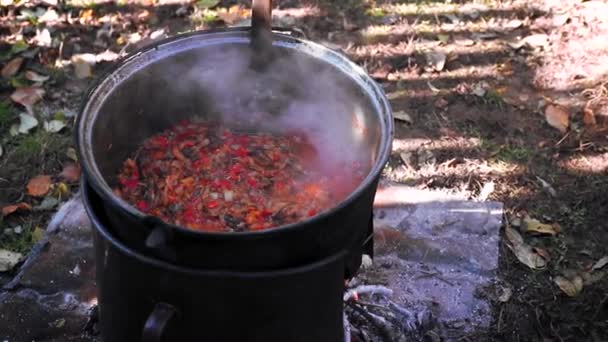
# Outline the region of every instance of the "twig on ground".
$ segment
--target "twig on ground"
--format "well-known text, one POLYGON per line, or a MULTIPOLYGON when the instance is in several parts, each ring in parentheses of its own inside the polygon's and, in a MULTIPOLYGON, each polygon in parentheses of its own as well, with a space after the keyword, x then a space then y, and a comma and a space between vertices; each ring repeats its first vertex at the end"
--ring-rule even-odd
POLYGON ((351 307, 364 317, 377 328, 378 328, 382 335, 390 341, 397 341, 398 335, 397 337, 391 323, 386 320, 380 316, 370 312, 358 305, 351 305, 351 307))
POLYGON ((393 294, 393 290, 390 289, 384 286, 378 285, 362 285, 348 291, 344 295, 343 300, 346 301, 350 300, 363 294, 369 294, 371 295, 376 294, 388 297, 393 294))
POLYGON ((554 146, 555 147, 559 147, 559 145, 560 145, 569 137, 570 133, 571 132, 567 132, 554 146))
POLYGON ((344 342, 351 342, 351 329, 349 320, 348 320, 346 312, 344 312, 343 315, 344 335, 344 342))

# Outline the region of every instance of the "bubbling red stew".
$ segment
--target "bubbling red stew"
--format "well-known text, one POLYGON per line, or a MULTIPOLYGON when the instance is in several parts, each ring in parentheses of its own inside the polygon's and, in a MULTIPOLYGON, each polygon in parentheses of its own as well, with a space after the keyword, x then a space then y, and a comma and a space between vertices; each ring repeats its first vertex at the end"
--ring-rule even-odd
POLYGON ((283 134, 241 131, 224 127, 218 124, 188 121, 148 138, 131 157, 124 161, 118 176, 118 186, 114 189, 115 193, 144 213, 158 217, 166 222, 195 230, 211 232, 238 232, 262 230, 297 222, 316 215, 335 206, 353 191, 363 179, 365 167, 358 162, 338 162, 320 160, 318 152, 305 135, 292 132, 283 134))

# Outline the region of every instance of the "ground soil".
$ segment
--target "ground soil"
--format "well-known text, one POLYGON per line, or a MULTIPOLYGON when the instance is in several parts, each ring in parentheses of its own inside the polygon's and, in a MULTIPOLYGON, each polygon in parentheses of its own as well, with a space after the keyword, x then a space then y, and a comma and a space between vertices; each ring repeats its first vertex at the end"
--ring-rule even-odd
MULTIPOLYGON (((384 178, 420 187, 457 191, 505 203, 507 224, 517 228, 519 219, 529 216, 546 223, 559 224, 561 231, 556 237, 524 235, 527 244, 545 249, 551 260, 544 270, 533 270, 519 262, 504 242, 501 248, 500 285, 513 291, 507 301, 496 301, 494 326, 473 336, 462 336, 461 340, 550 341, 608 341, 608 277, 586 282, 580 294, 570 298, 554 282, 556 276, 587 272, 597 260, 608 254, 608 196, 608 153, 603 113, 608 114, 608 94, 606 90, 605 45, 589 43, 605 37, 608 20, 606 1, 407 1, 310 1, 278 0, 277 24, 296 28, 297 32, 342 52, 364 67, 386 91, 395 113, 408 120, 396 120, 396 133, 392 156, 384 178), (548 124, 544 115, 548 104, 561 104, 569 114, 569 129, 561 132, 548 124), (595 126, 583 120, 585 105, 596 118, 595 126), (519 44, 522 38, 532 36, 527 44, 519 44), (587 50, 581 55, 581 43, 587 50)), ((219 6, 206 9, 200 4, 160 1, 51 4, 44 2, 23 2, 0 9, 0 52, 4 52, 3 64, 12 58, 9 53, 21 34, 29 45, 39 28, 48 27, 58 42, 49 47, 40 47, 33 57, 27 58, 23 69, 37 70, 52 77, 43 86, 47 93, 35 109, 41 121, 58 111, 75 113, 88 85, 115 61, 100 61, 93 67, 93 78, 78 79, 68 61, 77 53, 126 52, 150 42, 151 37, 176 34, 188 30, 238 24, 245 17, 237 9, 217 17, 218 9, 236 5, 238 1, 220 1, 219 6), (62 17, 54 23, 32 24, 16 18, 23 9, 55 9, 62 17)), ((41 200, 23 195, 26 182, 35 175, 50 174, 57 183, 62 180, 57 176, 66 163, 70 163, 71 117, 65 130, 50 137, 33 135, 42 148, 22 151, 28 136, 10 137, 9 126, 19 120, 14 116, 0 125, 4 155, 0 157, 0 206, 25 200, 36 206, 41 200)), ((43 225, 53 211, 17 214, 2 221, 2 230, 20 224, 30 228, 43 225)), ((8 99, 14 86, 5 78, 0 89, 0 99, 15 114, 24 109, 8 99)), ((26 250, 31 236, 15 245, 15 239, 3 235, 0 247, 26 250)), ((250 1, 239 1, 246 7, 250 1)))

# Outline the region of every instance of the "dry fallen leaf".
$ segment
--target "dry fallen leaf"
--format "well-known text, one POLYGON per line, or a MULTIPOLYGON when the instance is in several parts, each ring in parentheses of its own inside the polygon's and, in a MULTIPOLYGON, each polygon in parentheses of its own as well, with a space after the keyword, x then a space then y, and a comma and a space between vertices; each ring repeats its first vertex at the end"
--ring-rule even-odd
POLYGON ((499 301, 504 303, 509 301, 512 296, 513 292, 511 288, 509 287, 501 287, 501 291, 502 290, 498 298, 499 301))
POLYGON ((245 18, 249 17, 250 11, 247 9, 238 5, 234 5, 227 9, 221 10, 217 12, 217 16, 228 25, 231 25, 245 18))
POLYGON ((31 179, 26 186, 27 194, 31 196, 38 197, 42 197, 48 193, 51 187, 52 181, 50 176, 46 175, 40 175, 31 179))
POLYGON ((33 40, 35 44, 41 47, 51 47, 52 45, 52 38, 50 32, 47 28, 42 29, 44 30, 37 30, 37 33, 33 40))
POLYGON ((93 54, 79 54, 72 56, 71 61, 77 78, 82 79, 91 77, 93 75, 92 71, 92 67, 96 64, 96 56, 93 54))
POLYGON ((543 48, 549 45, 549 38, 547 34, 532 34, 532 35, 525 37, 523 40, 524 43, 533 48, 543 48))
POLYGON ((403 111, 397 111, 393 113, 394 120, 395 119, 399 121, 402 121, 408 124, 412 124, 413 122, 412 118, 411 117, 407 112, 403 111))
POLYGON ((557 129, 562 133, 566 133, 570 123, 570 115, 569 111, 565 108, 561 106, 555 105, 548 105, 545 110, 545 117, 548 124, 557 129))
POLYGON ((426 57, 427 63, 433 70, 438 71, 438 72, 443 70, 445 66, 447 58, 446 54, 440 51, 432 51, 428 53, 427 52, 426 57))
POLYGON ((93 9, 85 9, 87 10, 83 10, 80 14, 79 20, 80 24, 85 25, 86 25, 93 20, 94 20, 94 14, 93 9))
POLYGON ((505 234, 510 244, 508 245, 520 262, 533 269, 542 269, 546 267, 549 254, 545 250, 538 248, 534 248, 525 243, 522 236, 517 231, 510 227, 505 227, 505 234))
POLYGON ((77 183, 80 179, 81 170, 79 165, 75 164, 68 164, 66 165, 65 165, 62 171, 59 175, 62 179, 69 183, 77 183))
POLYGON ((64 127, 65 129, 66 125, 62 120, 53 120, 46 122, 45 120, 44 125, 45 132, 46 131, 50 133, 55 133, 60 132, 64 127))
POLYGON ((2 77, 8 79, 15 75, 19 70, 22 64, 24 59, 21 57, 17 57, 8 62, 2 69, 1 72, 2 77))
POLYGON ((567 295, 571 297, 575 297, 582 291, 583 287, 583 280, 580 275, 576 275, 570 279, 560 276, 554 277, 554 281, 563 292, 567 295))
POLYGON ((3 216, 7 216, 19 210, 31 210, 32 208, 28 203, 22 202, 21 203, 9 205, 2 208, 2 214, 3 216))
POLYGON ((24 113, 20 113, 19 118, 20 116, 20 122, 17 129, 18 133, 25 134, 29 133, 29 131, 37 126, 38 126, 38 121, 34 116, 24 113))
POLYGON ((73 148, 71 147, 66 150, 66 156, 72 160, 74 161, 78 161, 78 158, 76 150, 73 148))
POLYGON ((39 83, 43 83, 49 79, 50 77, 51 76, 47 76, 41 75, 33 71, 29 70, 25 72, 25 78, 33 82, 39 83))
POLYGON ((24 87, 16 89, 10 97, 13 101, 22 105, 27 109, 30 114, 33 114, 33 110, 32 108, 35 104, 41 100, 45 92, 42 88, 38 87, 24 87))
POLYGON ((4 249, 0 249, 0 272, 2 272, 9 271, 23 259, 23 255, 20 253, 18 253, 10 251, 4 249))
POLYGON ((52 196, 46 196, 38 206, 33 207, 33 210, 38 211, 50 210, 54 208, 59 204, 59 200, 52 196))
POLYGON ((592 271, 600 270, 601 269, 608 265, 608 255, 607 255, 598 260, 592 267, 592 271))
POLYGON ((588 102, 587 104, 584 108, 583 113, 584 114, 583 119, 585 126, 596 126, 597 122, 594 111, 593 110, 590 106, 588 102))
POLYGON ((559 225, 551 225, 542 223, 535 219, 529 217, 525 217, 522 222, 523 224, 522 229, 526 232, 542 234, 546 234, 556 236, 560 231, 559 225))

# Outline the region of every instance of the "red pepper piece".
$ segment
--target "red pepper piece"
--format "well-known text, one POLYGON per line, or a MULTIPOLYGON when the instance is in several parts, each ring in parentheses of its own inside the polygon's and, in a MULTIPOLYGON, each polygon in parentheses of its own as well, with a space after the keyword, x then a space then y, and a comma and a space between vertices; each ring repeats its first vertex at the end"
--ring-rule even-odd
POLYGON ((234 154, 238 157, 244 157, 248 156, 249 152, 247 149, 241 146, 235 152, 234 150, 234 154))
POLYGON ((254 188, 258 188, 259 186, 259 182, 255 179, 250 177, 250 178, 247 179, 247 183, 250 187, 254 188))
POLYGON ((124 179, 120 181, 121 185, 127 190, 131 190, 135 189, 138 185, 139 183, 137 179, 124 179))
POLYGON ((147 202, 143 200, 141 200, 137 202, 136 206, 140 211, 144 211, 144 212, 148 210, 149 206, 147 202))
POLYGON ((169 146, 169 140, 164 136, 159 136, 150 140, 149 145, 150 143, 151 147, 158 148, 165 148, 169 146))
POLYGON ((213 209, 219 207, 220 204, 219 201, 215 200, 213 200, 207 203, 207 207, 210 209, 213 209))

